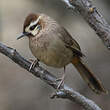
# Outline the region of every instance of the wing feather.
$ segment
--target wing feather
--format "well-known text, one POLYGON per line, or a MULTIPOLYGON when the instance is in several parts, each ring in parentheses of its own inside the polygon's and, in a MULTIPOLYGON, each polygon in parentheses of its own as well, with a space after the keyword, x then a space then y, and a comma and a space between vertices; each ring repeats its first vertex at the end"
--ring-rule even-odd
POLYGON ((71 49, 73 52, 74 53, 80 57, 81 57, 85 55, 81 52, 81 49, 79 45, 72 37, 64 27, 59 27, 61 28, 57 30, 61 32, 58 33, 61 33, 60 39, 62 39, 65 44, 66 47, 71 49), (66 38, 66 36, 67 36, 67 37, 66 38))

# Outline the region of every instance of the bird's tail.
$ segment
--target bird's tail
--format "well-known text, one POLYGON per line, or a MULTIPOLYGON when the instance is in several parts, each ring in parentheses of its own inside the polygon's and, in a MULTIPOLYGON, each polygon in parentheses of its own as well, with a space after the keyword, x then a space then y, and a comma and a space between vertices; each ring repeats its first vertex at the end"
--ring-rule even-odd
POLYGON ((97 79, 94 75, 83 63, 80 58, 76 57, 75 57, 72 62, 72 63, 77 69, 82 77, 88 85, 95 93, 99 94, 104 93, 108 93, 103 86, 99 80, 100 79, 97 79))

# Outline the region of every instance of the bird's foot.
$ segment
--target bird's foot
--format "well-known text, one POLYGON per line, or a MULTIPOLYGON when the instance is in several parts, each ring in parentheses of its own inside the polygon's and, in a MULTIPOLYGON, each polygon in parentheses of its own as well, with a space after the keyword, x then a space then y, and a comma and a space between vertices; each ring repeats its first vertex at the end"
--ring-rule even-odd
POLYGON ((64 75, 60 78, 58 78, 54 80, 54 81, 49 84, 53 85, 57 85, 56 89, 58 90, 59 89, 64 86, 64 81, 65 75, 64 75))
POLYGON ((29 72, 32 68, 33 67, 37 66, 35 65, 39 66, 39 60, 37 59, 38 60, 28 59, 32 62, 30 68, 29 67, 29 72))
POLYGON ((63 74, 61 78, 56 79, 56 81, 60 81, 57 87, 57 90, 61 88, 61 86, 65 86, 64 85, 65 74, 63 74))
POLYGON ((52 81, 53 86, 55 83, 55 85, 58 84, 57 89, 57 90, 64 86, 65 73, 65 69, 66 69, 64 65, 64 71, 62 77, 57 79, 53 82, 52 81))

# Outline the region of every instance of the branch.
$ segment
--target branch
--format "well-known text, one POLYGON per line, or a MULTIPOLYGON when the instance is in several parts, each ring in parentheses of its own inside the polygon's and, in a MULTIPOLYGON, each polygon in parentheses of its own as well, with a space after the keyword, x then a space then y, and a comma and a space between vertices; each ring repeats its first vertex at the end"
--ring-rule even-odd
MULTIPOLYGON (((56 81, 57 78, 46 70, 40 66, 32 67, 33 68, 29 71, 30 65, 31 67, 31 62, 30 62, 21 56, 15 49, 8 47, 5 45, 1 43, 0 44, 0 52, 8 57, 17 64, 28 71, 34 75, 35 76, 39 78, 45 82, 49 85, 53 87, 55 89, 57 89, 57 87, 59 83, 59 81, 56 81)), ((102 109, 98 107, 93 101, 88 99, 77 92, 75 91, 71 88, 64 84, 64 86, 63 86, 58 90, 54 93, 52 94, 51 98, 61 98, 68 99, 74 102, 75 102, 80 105, 86 110, 100 110, 102 109)))
POLYGON ((79 13, 91 27, 96 33, 103 42, 106 47, 110 50, 110 25, 109 25, 101 14, 92 3, 90 0, 61 0, 67 4, 67 6, 73 10, 75 10, 79 12, 79 13))

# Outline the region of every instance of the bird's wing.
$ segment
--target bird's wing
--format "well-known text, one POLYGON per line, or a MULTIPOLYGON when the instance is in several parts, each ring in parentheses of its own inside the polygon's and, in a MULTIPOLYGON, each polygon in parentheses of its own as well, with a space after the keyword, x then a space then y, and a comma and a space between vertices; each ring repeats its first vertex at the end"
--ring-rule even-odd
POLYGON ((79 45, 72 37, 63 26, 62 28, 60 27, 61 28, 57 31, 61 31, 58 33, 61 33, 61 36, 59 36, 62 41, 63 39, 63 43, 64 42, 66 47, 71 49, 73 52, 74 53, 79 56, 81 57, 85 55, 81 52, 81 49, 79 45))

